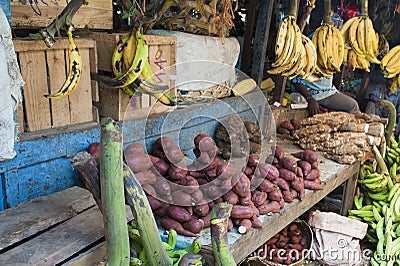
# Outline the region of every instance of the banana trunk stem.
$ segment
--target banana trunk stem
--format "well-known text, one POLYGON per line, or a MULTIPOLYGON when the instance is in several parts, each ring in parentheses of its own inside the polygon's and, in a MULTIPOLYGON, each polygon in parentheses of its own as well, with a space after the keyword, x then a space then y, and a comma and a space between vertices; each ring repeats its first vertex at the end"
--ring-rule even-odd
POLYGON ((380 100, 379 102, 380 104, 388 109, 389 117, 388 125, 386 126, 385 133, 386 143, 390 143, 390 136, 392 135, 396 122, 396 118, 397 114, 396 113, 396 109, 394 105, 390 101, 386 100, 380 100))
POLYGON ((126 199, 130 207, 143 244, 143 247, 146 253, 148 260, 148 265, 172 265, 172 261, 170 259, 163 246, 152 211, 150 205, 142 187, 128 166, 124 163, 123 168, 123 175, 125 187, 126 199))
POLYGON ((386 174, 384 175, 389 175, 389 172, 387 167, 384 161, 383 157, 377 147, 374 144, 373 149, 373 151, 379 168, 381 173, 386 174))
POLYGON ((124 186, 122 172, 122 135, 116 123, 110 118, 105 118, 101 121, 100 142, 100 183, 103 212, 103 218, 105 229, 105 235, 107 247, 107 265, 113 266, 116 265, 129 265, 130 252, 128 231, 126 219, 126 215, 124 193, 124 186))
POLYGON ((324 24, 333 24, 333 22, 331 18, 331 0, 324 0, 324 19, 323 17, 324 24))
POLYGON ((290 0, 289 3, 289 8, 288 15, 292 16, 297 17, 298 10, 299 0, 290 0))
POLYGON ((360 5, 361 3, 360 15, 363 16, 368 16, 368 0, 361 0, 360 5))
POLYGON ((211 238, 214 256, 217 264, 221 266, 228 265, 237 265, 231 253, 229 248, 228 237, 228 221, 232 209, 232 205, 227 203, 221 203, 214 206, 211 213, 211 238))

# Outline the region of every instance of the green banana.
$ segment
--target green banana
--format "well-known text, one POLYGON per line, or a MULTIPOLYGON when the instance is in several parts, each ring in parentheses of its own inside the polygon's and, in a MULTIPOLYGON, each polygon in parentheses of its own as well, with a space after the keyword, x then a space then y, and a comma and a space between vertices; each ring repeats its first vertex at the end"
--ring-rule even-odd
POLYGON ((359 197, 356 195, 354 198, 354 205, 356 208, 357 209, 361 209, 362 207, 362 202, 360 205, 359 197))
POLYGON ((373 243, 377 243, 379 240, 372 235, 368 232, 367 231, 366 236, 369 242, 373 243))
POLYGON ((173 250, 175 249, 177 241, 177 232, 173 229, 169 231, 168 235, 167 242, 172 249, 173 250))
POLYGON ((190 247, 184 249, 185 251, 189 253, 193 253, 195 254, 199 253, 202 247, 202 244, 200 240, 194 240, 191 245, 192 246, 188 246, 190 247))
POLYGON ((394 136, 392 134, 389 139, 390 141, 390 145, 391 143, 390 147, 395 149, 396 148, 400 147, 399 146, 399 145, 394 136))
POLYGON ((138 258, 130 258, 130 266, 138 266, 143 265, 143 262, 138 258))
POLYGON ((122 88, 127 86, 135 81, 140 75, 142 71, 148 56, 148 46, 145 41, 140 29, 138 29, 135 34, 136 34, 137 47, 134 59, 131 65, 121 76, 106 80, 102 79, 104 83, 111 86, 115 88, 122 88))
POLYGON ((392 166, 391 166, 389 170, 390 176, 393 180, 396 176, 397 172, 397 162, 394 162, 392 166))
POLYGON ((369 196, 372 200, 376 200, 380 201, 383 200, 387 200, 388 196, 388 193, 379 193, 373 194, 375 193, 368 192, 368 198, 369 196))
POLYGON ((373 206, 372 212, 373 210, 374 217, 377 222, 380 221, 381 217, 382 218, 379 212, 377 207, 373 206))
POLYGON ((393 198, 396 193, 399 189, 400 187, 400 183, 396 183, 390 190, 388 195, 388 199, 386 199, 390 202, 393 198))
POLYGON ((372 211, 370 210, 349 210, 349 214, 352 215, 356 215, 362 217, 373 217, 374 215, 372 211))
POLYGON ((384 221, 385 221, 383 217, 378 221, 376 229, 376 234, 379 240, 383 238, 384 236, 384 228, 383 230, 384 225, 384 221))
POLYGON ((77 86, 80 80, 82 72, 82 58, 78 48, 75 44, 73 38, 70 28, 67 32, 69 45, 68 51, 69 65, 69 71, 66 79, 62 87, 54 94, 49 94, 43 95, 47 98, 62 98, 67 96, 73 92, 77 86))
POLYGON ((353 215, 348 215, 349 218, 360 221, 363 221, 363 219, 357 216, 353 215))

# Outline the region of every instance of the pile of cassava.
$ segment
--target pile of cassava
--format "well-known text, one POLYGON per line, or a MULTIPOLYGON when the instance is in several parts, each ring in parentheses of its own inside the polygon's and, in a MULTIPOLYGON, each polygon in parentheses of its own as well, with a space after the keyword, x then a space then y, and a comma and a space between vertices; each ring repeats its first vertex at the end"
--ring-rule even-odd
POLYGON ((167 230, 174 229, 180 234, 188 236, 196 236, 202 229, 210 226, 210 216, 211 208, 217 203, 225 201, 233 205, 231 216, 229 220, 229 230, 236 226, 239 233, 245 234, 253 227, 258 228, 262 227, 262 221, 257 217, 264 214, 271 215, 283 208, 286 202, 292 202, 297 198, 301 200, 305 197, 305 188, 318 190, 323 188, 319 176, 317 154, 312 151, 302 151, 292 154, 295 157, 286 157, 282 148, 274 145, 271 155, 266 158, 265 162, 260 162, 258 155, 250 155, 245 166, 242 171, 235 171, 232 166, 218 159, 219 150, 211 137, 205 134, 199 134, 194 139, 195 147, 193 151, 196 157, 188 166, 183 163, 188 161, 181 150, 167 136, 157 139, 151 149, 150 155, 146 154, 142 145, 136 143, 128 145, 124 152, 124 158, 126 163, 131 169, 147 194, 153 213, 158 219, 162 227, 167 230))
MULTIPOLYGON (((351 164, 363 158, 367 152, 371 151, 372 145, 379 146, 384 132, 384 125, 381 119, 370 116, 364 113, 355 113, 351 114, 343 112, 331 112, 327 113, 319 114, 300 120, 300 127, 291 134, 296 139, 296 143, 302 148, 317 151, 322 151, 325 157, 341 163, 351 164)), ((287 124, 281 125, 281 127, 287 124)))

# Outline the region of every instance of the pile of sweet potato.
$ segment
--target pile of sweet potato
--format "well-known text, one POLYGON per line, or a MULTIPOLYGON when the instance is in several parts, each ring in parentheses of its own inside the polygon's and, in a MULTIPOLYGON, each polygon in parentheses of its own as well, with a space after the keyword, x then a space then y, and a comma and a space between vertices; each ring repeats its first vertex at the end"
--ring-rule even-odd
POLYGON ((275 263, 288 265, 296 262, 304 258, 302 256, 306 254, 305 251, 310 249, 310 244, 311 240, 309 235, 305 230, 309 230, 300 223, 296 221, 288 225, 261 246, 255 251, 258 257, 263 260, 271 261, 275 263))
POLYGON ((148 196, 151 207, 155 216, 159 218, 161 226, 166 230, 175 229, 178 233, 188 236, 196 236, 202 229, 210 226, 210 211, 215 204, 225 201, 233 205, 229 225, 229 231, 236 225, 239 233, 245 234, 253 227, 258 228, 262 227, 262 223, 258 216, 264 214, 270 215, 283 209, 285 202, 292 202, 295 198, 303 199, 305 195, 305 189, 322 189, 318 169, 317 154, 312 151, 302 151, 293 155, 301 159, 286 158, 283 150, 279 146, 274 147, 271 154, 264 162, 260 162, 258 155, 250 155, 247 161, 247 165, 240 171, 235 171, 232 166, 218 159, 219 150, 209 135, 199 134, 194 139, 194 147, 193 152, 196 157, 188 166, 183 163, 184 154, 168 137, 158 138, 151 149, 151 155, 147 155, 140 144, 132 144, 127 147, 124 154, 126 163, 132 170, 148 196))
POLYGON ((293 135, 297 129, 298 130, 300 127, 299 123, 296 119, 292 118, 290 121, 286 120, 281 121, 277 129, 278 133, 280 133, 286 135, 293 135))

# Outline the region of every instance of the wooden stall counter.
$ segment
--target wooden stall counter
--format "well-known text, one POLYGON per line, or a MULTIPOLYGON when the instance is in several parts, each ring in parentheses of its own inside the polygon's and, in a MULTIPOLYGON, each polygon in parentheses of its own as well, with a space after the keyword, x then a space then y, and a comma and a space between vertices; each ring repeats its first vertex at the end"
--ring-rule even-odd
MULTIPOLYGON (((106 254, 103 223, 101 213, 95 204, 90 193, 86 190, 78 187, 74 187, 48 196, 35 199, 4 211, 0 213, 0 265, 98 265, 100 261, 104 260, 106 254)), ((268 216, 260 216, 264 226, 259 229, 252 229, 248 234, 240 235, 235 232, 229 232, 230 247, 236 262, 240 262, 272 236, 309 209, 337 187, 345 182, 342 211, 344 214, 351 206, 357 180, 359 164, 347 165, 340 164, 319 155, 319 168, 321 172, 321 178, 325 189, 317 191, 307 190, 305 199, 288 204, 278 213, 268 216)), ((205 245, 201 252, 207 265, 214 265, 214 256, 213 256, 209 230, 204 230, 199 237, 205 245)), ((278 144, 283 147, 287 156, 291 153, 301 149, 290 143, 282 142, 278 144)), ((194 238, 181 237, 180 241, 190 243, 194 238)), ((129 211, 127 219, 131 219, 129 211)))

